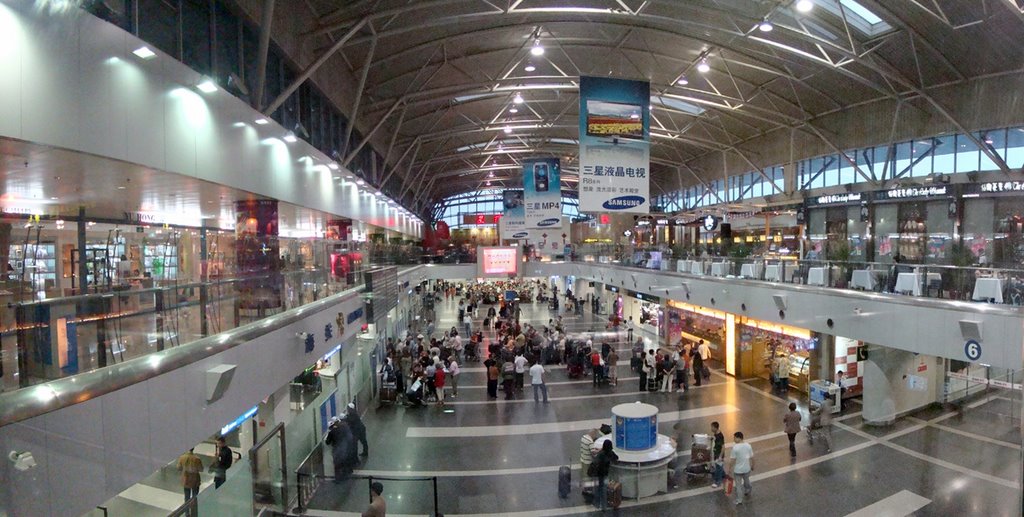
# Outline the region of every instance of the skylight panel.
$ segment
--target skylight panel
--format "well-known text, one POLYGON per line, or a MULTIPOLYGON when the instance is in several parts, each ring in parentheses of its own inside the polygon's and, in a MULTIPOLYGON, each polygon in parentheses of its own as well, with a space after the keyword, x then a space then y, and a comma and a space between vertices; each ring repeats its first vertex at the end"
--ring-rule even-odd
POLYGON ((651 102, 662 106, 686 113, 696 116, 703 114, 706 111, 698 105, 670 97, 652 97, 651 102))
POLYGON ((854 0, 839 0, 840 4, 862 18, 871 25, 875 25, 884 22, 881 18, 876 15, 870 10, 854 0))

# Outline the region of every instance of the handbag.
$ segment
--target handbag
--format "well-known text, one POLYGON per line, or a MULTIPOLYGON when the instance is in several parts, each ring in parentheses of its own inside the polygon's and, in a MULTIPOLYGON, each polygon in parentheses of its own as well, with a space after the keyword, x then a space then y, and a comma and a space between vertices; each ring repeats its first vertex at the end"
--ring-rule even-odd
POLYGON ((728 497, 732 495, 734 490, 734 478, 730 476, 726 476, 724 483, 725 493, 728 497))

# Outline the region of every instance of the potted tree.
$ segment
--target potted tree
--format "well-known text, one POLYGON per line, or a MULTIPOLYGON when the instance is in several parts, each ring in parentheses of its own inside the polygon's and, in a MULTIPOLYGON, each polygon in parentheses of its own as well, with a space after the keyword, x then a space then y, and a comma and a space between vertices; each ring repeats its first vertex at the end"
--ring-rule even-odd
POLYGON ((838 262, 839 277, 835 283, 835 287, 844 288, 848 285, 853 270, 850 266, 851 250, 848 241, 830 242, 826 249, 828 261, 838 262))
POLYGON ((949 286, 951 298, 962 300, 967 299, 973 289, 974 279, 973 270, 965 269, 971 266, 976 262, 977 258, 968 245, 961 242, 953 242, 948 249, 948 256, 950 263, 955 269, 947 270, 943 276, 943 284, 949 286))

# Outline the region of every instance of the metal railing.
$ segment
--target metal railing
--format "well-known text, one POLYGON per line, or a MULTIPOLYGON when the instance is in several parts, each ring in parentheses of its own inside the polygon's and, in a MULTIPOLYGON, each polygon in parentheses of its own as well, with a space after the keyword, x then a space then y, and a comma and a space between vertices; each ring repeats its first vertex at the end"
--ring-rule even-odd
POLYGON ((0 427, 69 406, 83 400, 89 400, 135 383, 140 382, 243 344, 276 329, 281 328, 321 311, 326 310, 353 297, 360 297, 360 288, 353 288, 326 298, 217 334, 188 343, 127 360, 111 368, 99 368, 69 377, 54 380, 27 388, 0 394, 0 427))
POLYGON ((295 513, 304 513, 309 503, 326 474, 324 460, 323 442, 319 440, 312 450, 295 470, 297 490, 297 499, 295 513))
POLYGON ((664 258, 647 254, 638 260, 631 258, 619 260, 613 256, 578 255, 576 262, 611 265, 637 269, 667 271, 696 276, 731 278, 780 283, 784 283, 939 299, 1020 306, 1024 304, 1024 270, 983 267, 962 267, 949 265, 892 263, 856 261, 767 259, 763 258, 705 257, 690 259, 664 258))
POLYGON ((168 515, 168 517, 198 517, 198 497, 192 497, 183 504, 168 515))

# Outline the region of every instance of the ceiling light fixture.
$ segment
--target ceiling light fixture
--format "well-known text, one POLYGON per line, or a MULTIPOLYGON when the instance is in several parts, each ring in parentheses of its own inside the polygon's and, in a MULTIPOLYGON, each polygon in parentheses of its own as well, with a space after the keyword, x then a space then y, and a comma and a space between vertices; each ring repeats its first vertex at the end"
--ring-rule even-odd
POLYGON ((523 104, 524 100, 520 93, 517 92, 514 97, 513 99, 513 103, 518 105, 519 104, 523 104))
POLYGON ((504 132, 507 134, 511 134, 512 132, 512 127, 510 126, 505 126, 504 128, 504 132))
POLYGON ((339 169, 339 165, 338 164, 334 162, 331 162, 327 165, 329 169, 333 170, 337 170, 339 169))
POLYGON ((698 63, 697 68, 698 72, 702 73, 706 73, 710 71, 712 69, 711 68, 706 59, 703 59, 698 63))
POLYGON ((216 84, 211 78, 204 77, 196 86, 197 89, 204 93, 210 94, 216 92, 218 89, 216 84))
POLYGON ((805 13, 809 12, 813 9, 814 5, 812 0, 798 0, 795 5, 797 12, 805 13))
POLYGON ((518 112, 518 108, 513 107, 508 111, 513 114, 519 113, 518 112))
POLYGON ((774 27, 769 21, 765 20, 758 24, 758 29, 762 32, 771 32, 774 27))
POLYGON ((535 39, 534 43, 530 51, 531 55, 536 56, 542 56, 545 52, 544 46, 541 46, 539 39, 535 39))
POLYGON ((290 143, 294 143, 298 141, 298 139, 294 132, 290 131, 288 132, 287 132, 283 138, 284 141, 290 143))
POLYGON ((265 118, 258 118, 253 121, 257 125, 265 125, 269 123, 269 121, 265 118))
POLYGON ((357 185, 359 185, 361 186, 365 184, 365 181, 362 179, 360 179, 356 181, 357 185))
POLYGON ((146 46, 143 46, 131 52, 136 56, 141 59, 145 60, 149 60, 155 58, 156 56, 155 52, 154 52, 146 46))
POLYGON ((531 64, 527 64, 524 69, 527 72, 533 72, 537 69, 536 68, 535 66, 531 64))
POLYGON ((683 86, 688 85, 688 79, 684 76, 682 76, 677 82, 677 84, 683 86))

